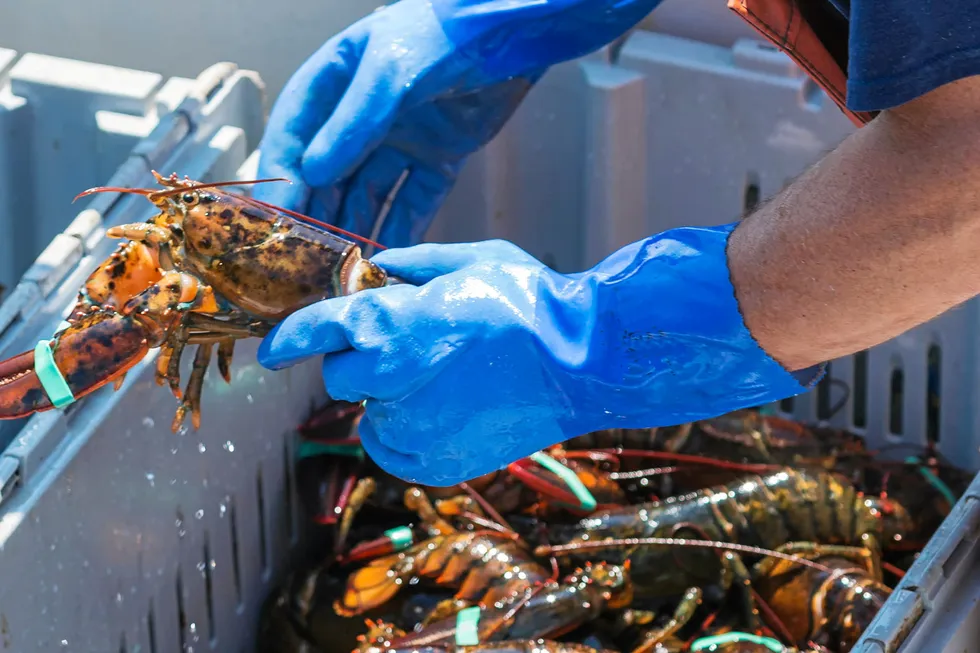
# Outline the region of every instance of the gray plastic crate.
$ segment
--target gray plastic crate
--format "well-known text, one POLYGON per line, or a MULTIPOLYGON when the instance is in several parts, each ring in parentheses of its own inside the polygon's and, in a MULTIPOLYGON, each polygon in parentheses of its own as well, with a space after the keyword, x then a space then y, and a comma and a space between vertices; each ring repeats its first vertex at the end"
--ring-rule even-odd
MULTIPOLYGON (((20 427, 0 458, 0 650, 22 652, 79 651, 248 651, 252 645, 258 609, 287 559, 299 527, 291 492, 291 445, 284 426, 324 398, 315 364, 272 376, 256 365, 253 342, 238 348, 232 387, 208 378, 205 394, 210 397, 200 432, 170 433, 175 400, 153 382, 153 354, 131 372, 120 392, 102 391, 66 410, 36 415, 22 424, 6 422, 8 429, 20 427)), ((137 145, 114 174, 94 181, 129 186, 152 185, 151 168, 204 180, 233 179, 259 140, 264 119, 261 82, 255 74, 222 64, 183 86, 174 111, 162 113, 153 131, 137 145)), ((117 245, 102 235, 108 226, 149 218, 153 207, 141 197, 100 195, 51 244, 0 308, 0 355, 9 356, 50 335, 69 308, 83 280, 117 245)), ((65 183, 66 194, 92 184, 85 178, 76 189, 65 183)), ((78 165, 87 163, 80 148, 78 165)), ((73 70, 87 72, 76 61, 73 70)))
MULTIPOLYGON (((297 541, 300 523, 293 487, 292 425, 324 397, 316 362, 272 374, 255 363, 256 341, 238 344, 229 387, 211 370, 206 377, 203 428, 171 434, 174 398, 152 381, 156 351, 131 372, 119 393, 107 388, 66 409, 0 425, 0 443, 11 438, 0 463, 0 651, 252 651, 258 611, 297 541)), ((553 69, 498 138, 471 161, 429 236, 432 241, 509 238, 561 270, 581 270, 627 242, 676 225, 723 223, 778 189, 851 131, 850 125, 786 58, 749 40, 722 47, 639 31, 626 40, 615 59, 609 51, 553 69)), ((206 180, 252 176, 263 123, 262 85, 257 76, 226 65, 210 69, 197 80, 170 80, 159 87, 175 89, 165 102, 155 95, 151 128, 104 178, 64 181, 63 197, 96 183, 130 186, 151 184, 150 167, 206 180)), ((975 583, 978 480, 888 602, 856 651, 957 651, 980 645, 972 613, 980 597, 975 583)), ((977 366, 972 342, 974 302, 869 353, 863 394, 836 417, 847 420, 862 403, 867 434, 873 442, 896 440, 879 429, 890 421, 888 371, 897 363, 907 365, 901 413, 907 434, 920 432, 918 397, 928 368, 921 356, 937 341, 943 348, 939 447, 960 463, 980 467, 975 448, 976 412, 971 403, 977 366)), ((49 336, 69 309, 84 278, 116 245, 103 237, 106 226, 144 219, 153 213, 142 197, 96 196, 47 247, 0 306, 0 357, 15 354, 49 336)), ((818 418, 823 400, 816 391, 792 406, 797 415, 818 418)), ((72 61, 74 75, 54 77, 51 86, 105 75, 72 61)), ((850 379, 864 365, 835 360, 831 374, 850 379)), ((81 168, 93 153, 80 146, 75 151, 81 168)))

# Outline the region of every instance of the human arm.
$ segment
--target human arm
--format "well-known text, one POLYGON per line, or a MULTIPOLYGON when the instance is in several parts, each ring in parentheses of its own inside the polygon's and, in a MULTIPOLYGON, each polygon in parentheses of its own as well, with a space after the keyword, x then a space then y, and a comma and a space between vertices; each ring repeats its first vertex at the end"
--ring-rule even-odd
MULTIPOLYGON (((922 89, 922 76, 913 64, 906 78, 893 74, 885 82, 852 84, 856 109, 887 109, 743 222, 732 235, 729 254, 733 282, 746 323, 762 347, 792 370, 865 349, 891 338, 980 293, 980 259, 976 254, 980 225, 980 76, 965 76, 889 109, 889 101, 903 101, 917 86, 922 89)), ((920 43, 917 56, 935 63, 945 51, 949 62, 935 67, 934 84, 968 71, 980 72, 980 62, 963 60, 969 44, 945 45, 934 39, 935 51, 920 43)), ((969 20, 960 2, 947 20, 969 20)), ((888 60, 882 44, 868 61, 888 60)), ((918 18, 922 29, 945 29, 918 18)), ((851 77, 863 76, 857 64, 851 77)))

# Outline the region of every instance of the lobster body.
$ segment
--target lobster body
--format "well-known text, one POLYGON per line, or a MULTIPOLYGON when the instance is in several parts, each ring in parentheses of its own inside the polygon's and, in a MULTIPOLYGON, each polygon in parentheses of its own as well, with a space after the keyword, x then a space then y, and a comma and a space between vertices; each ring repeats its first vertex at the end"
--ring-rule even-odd
POLYGON ((823 568, 799 566, 790 561, 772 558, 764 560, 757 566, 753 584, 799 646, 805 646, 809 642, 815 642, 835 653, 845 653, 853 648, 891 594, 891 589, 881 581, 870 562, 870 556, 865 550, 842 547, 826 547, 810 544, 809 551, 793 551, 820 564, 823 568))
POLYGON ((714 487, 660 501, 596 513, 570 528, 554 527, 566 555, 619 562, 629 559, 633 567, 635 592, 638 597, 660 597, 678 594, 691 584, 693 575, 706 574, 705 579, 718 578, 718 555, 708 549, 679 552, 668 546, 630 545, 603 548, 601 541, 659 537, 663 538, 692 537, 776 549, 796 540, 834 544, 867 545, 875 551, 911 530, 911 520, 902 507, 888 500, 864 496, 844 480, 832 474, 788 469, 764 476, 749 476, 734 484, 714 487))
POLYGON ((439 586, 456 588, 457 609, 478 600, 489 603, 523 591, 535 583, 544 581, 551 576, 551 571, 534 560, 530 553, 509 537, 492 532, 458 532, 433 537, 401 552, 373 560, 350 575, 343 599, 334 605, 338 614, 349 616, 363 613, 386 602, 417 577, 431 579, 439 586))
MULTIPOLYGON (((550 580, 540 586, 520 606, 518 610, 513 609, 528 595, 515 595, 507 599, 481 602, 477 630, 480 643, 543 638, 557 638, 596 618, 605 611, 624 608, 632 603, 633 595, 628 566, 610 565, 602 562, 586 565, 560 581, 550 580)), ((397 648, 406 647, 446 646, 455 642, 457 622, 455 616, 429 623, 419 630, 392 641, 392 646, 397 648)))
POLYGON ((189 410, 196 429, 200 424, 200 392, 216 344, 221 375, 230 383, 229 370, 235 339, 264 336, 272 326, 294 311, 319 301, 385 285, 389 281, 384 271, 362 257, 358 244, 301 221, 300 216, 221 189, 172 175, 167 179, 153 172, 164 190, 100 189, 143 194, 161 210, 151 221, 109 228, 107 236, 127 239, 87 280, 63 329, 39 348, 0 363, 0 419, 15 419, 72 402, 115 380, 118 389, 125 374, 153 348, 162 347, 157 366, 157 383, 168 382, 175 396, 182 400, 172 426, 176 432, 189 410), (184 394, 180 389, 180 358, 186 344, 198 344, 193 371, 184 394), (53 365, 61 380, 56 401, 38 371, 39 364, 50 379, 53 365), (46 360, 34 360, 39 351, 46 360))
POLYGON ((180 221, 183 237, 172 241, 176 246, 170 247, 175 268, 190 272, 213 289, 217 295, 233 306, 270 323, 278 322, 292 312, 321 300, 349 294, 365 288, 384 286, 385 276, 380 269, 360 257, 360 248, 350 241, 298 221, 288 215, 242 202, 241 198, 214 190, 200 191, 197 203, 190 203, 192 193, 184 200, 184 215, 180 221))

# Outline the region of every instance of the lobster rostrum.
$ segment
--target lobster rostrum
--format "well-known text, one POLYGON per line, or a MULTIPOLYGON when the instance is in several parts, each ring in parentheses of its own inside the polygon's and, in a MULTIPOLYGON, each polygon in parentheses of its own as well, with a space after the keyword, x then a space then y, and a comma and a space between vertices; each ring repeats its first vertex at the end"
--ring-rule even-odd
POLYGON ((141 193, 160 210, 149 222, 120 225, 107 230, 108 237, 127 239, 87 280, 64 328, 32 350, 0 363, 0 419, 13 419, 65 406, 113 381, 119 388, 127 372, 153 348, 161 348, 156 374, 157 384, 168 383, 180 402, 172 427, 176 432, 190 411, 195 429, 200 427, 200 396, 205 373, 217 344, 219 372, 230 383, 229 369, 235 340, 266 335, 272 326, 296 310, 322 300, 385 285, 391 281, 382 269, 362 257, 359 245, 341 235, 382 248, 376 243, 307 217, 219 188, 281 180, 199 183, 188 178, 164 177, 152 172, 163 189, 93 188, 75 198, 98 192, 141 193), (198 346, 186 392, 180 390, 180 359, 187 344, 198 346))

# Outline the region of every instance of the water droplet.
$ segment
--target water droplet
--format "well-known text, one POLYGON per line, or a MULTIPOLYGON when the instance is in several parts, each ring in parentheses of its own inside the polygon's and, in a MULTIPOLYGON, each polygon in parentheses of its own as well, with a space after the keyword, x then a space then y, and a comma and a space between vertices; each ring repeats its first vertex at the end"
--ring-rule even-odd
POLYGON ((117 604, 118 603, 122 603, 123 599, 123 598, 122 594, 117 592, 116 597, 115 596, 117 604))
POLYGON ((143 418, 142 423, 146 428, 153 428, 155 425, 154 419, 148 416, 143 418))
POLYGON ((219 516, 223 518, 227 511, 227 509, 226 505, 222 503, 219 507, 219 516))
POLYGON ((146 477, 152 488, 155 486, 155 475, 152 473, 146 473, 146 477))
POLYGON ((178 435, 184 436, 188 433, 189 429, 186 424, 179 426, 178 432, 177 430, 178 435))
POLYGON ((224 449, 230 452, 234 452, 235 449, 234 444, 230 441, 226 441, 223 446, 224 446, 224 449))
POLYGON ((201 562, 197 564, 197 568, 202 574, 203 575, 207 567, 207 565, 203 562, 201 562))
POLYGON ((253 396, 251 394, 247 394, 246 396, 246 400, 247 400, 249 404, 253 404, 254 402, 253 396))
POLYGON ((206 451, 206 447, 204 443, 202 442, 203 443, 199 443, 198 448, 198 449, 200 453, 205 453, 206 451))
POLYGON ((61 646, 66 647, 68 646, 68 642, 66 639, 62 639, 60 642, 61 646))
POLYGON ((202 519, 204 515, 204 509, 200 509, 195 512, 195 516, 198 520, 202 519))

